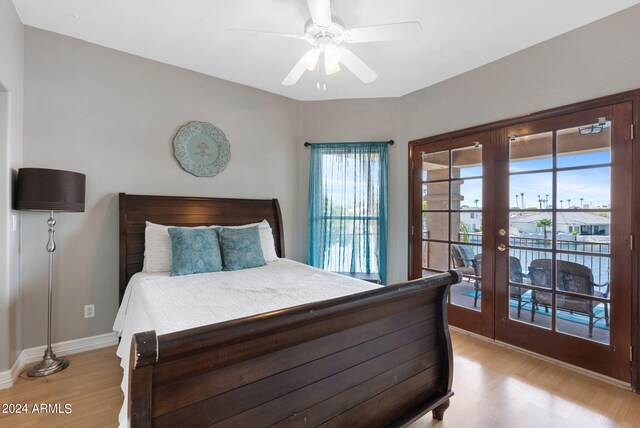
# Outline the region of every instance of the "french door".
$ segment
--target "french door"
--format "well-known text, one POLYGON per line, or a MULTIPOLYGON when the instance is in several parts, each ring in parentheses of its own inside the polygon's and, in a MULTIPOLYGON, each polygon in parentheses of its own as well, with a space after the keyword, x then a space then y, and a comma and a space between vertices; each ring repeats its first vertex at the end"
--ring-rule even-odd
POLYGON ((626 381, 630 381, 631 309, 631 133, 631 102, 499 129, 496 159, 496 226, 496 339, 626 381))
POLYGON ((410 276, 414 278, 454 268, 463 272, 463 282, 451 287, 449 298, 449 320, 452 325, 625 381, 630 381, 631 311, 631 197, 632 156, 631 149, 632 103, 623 103, 490 129, 485 132, 412 144, 410 152, 410 276))
POLYGON ((482 232, 494 228, 493 217, 485 215, 487 207, 492 205, 493 169, 493 132, 448 139, 413 147, 411 162, 413 193, 411 236, 412 248, 412 279, 451 269, 458 269, 465 275, 462 283, 452 285, 449 297, 449 317, 450 323, 475 333, 493 337, 494 319, 493 257, 490 250, 494 245, 494 236, 482 232))

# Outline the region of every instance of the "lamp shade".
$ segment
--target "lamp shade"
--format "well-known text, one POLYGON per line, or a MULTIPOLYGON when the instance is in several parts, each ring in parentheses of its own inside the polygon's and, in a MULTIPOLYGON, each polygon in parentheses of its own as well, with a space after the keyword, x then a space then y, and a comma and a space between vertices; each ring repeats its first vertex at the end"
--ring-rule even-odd
POLYGON ((22 168, 18 170, 17 189, 15 204, 15 208, 19 210, 84 212, 85 206, 85 192, 86 176, 80 173, 60 170, 37 168, 22 168))

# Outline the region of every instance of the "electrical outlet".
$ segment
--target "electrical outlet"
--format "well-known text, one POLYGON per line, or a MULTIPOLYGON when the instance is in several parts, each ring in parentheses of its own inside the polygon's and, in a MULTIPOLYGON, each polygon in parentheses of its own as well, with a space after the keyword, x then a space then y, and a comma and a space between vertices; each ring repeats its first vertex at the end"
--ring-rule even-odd
POLYGON ((85 305, 84 308, 84 317, 87 318, 91 318, 95 317, 95 308, 94 304, 89 304, 91 305, 85 305))

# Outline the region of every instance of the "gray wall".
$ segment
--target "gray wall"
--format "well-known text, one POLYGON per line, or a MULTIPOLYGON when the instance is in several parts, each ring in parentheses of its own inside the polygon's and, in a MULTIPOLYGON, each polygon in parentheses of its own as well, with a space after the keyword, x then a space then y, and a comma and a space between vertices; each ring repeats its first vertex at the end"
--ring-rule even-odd
MULTIPOLYGON (((363 99, 361 100, 312 101, 301 103, 301 119, 302 141, 317 142, 380 141, 391 140, 397 141, 397 107, 398 99, 363 99)), ((307 206, 310 159, 310 150, 301 144, 297 147, 299 151, 300 175, 298 194, 299 205, 298 247, 307 249, 307 239, 308 211, 307 206)), ((396 189, 402 189, 406 181, 399 177, 393 165, 404 160, 401 148, 396 144, 389 147, 389 163, 390 167, 389 178, 389 221, 391 226, 399 222, 398 214, 402 215, 397 206, 400 192, 396 189)), ((394 251, 388 251, 388 283, 398 282, 398 262, 395 250, 399 245, 397 232, 389 228, 388 239, 389 249, 394 251)))
MULTIPOLYGON (((24 165, 72 170, 87 174, 86 213, 58 214, 57 235, 53 342, 102 334, 111 330, 118 304, 118 192, 213 197, 276 198, 280 200, 284 220, 287 256, 296 259, 305 258, 299 252, 294 238, 298 163, 296 147, 299 143, 299 107, 297 102, 265 92, 33 28, 27 27, 25 63, 25 128, 24 165), (172 140, 179 127, 193 119, 210 122, 226 133, 231 145, 231 161, 225 170, 214 178, 197 178, 183 170, 173 157, 172 140), (95 319, 83 319, 83 305, 95 303, 95 319)), ((23 304, 30 309, 23 318, 25 348, 43 344, 45 340, 47 259, 45 250, 47 214, 25 213, 22 227, 23 304)))
MULTIPOLYGON (((397 99, 347 100, 303 103, 35 29, 26 30, 25 86, 26 90, 24 165, 84 171, 88 177, 86 213, 59 215, 56 284, 58 293, 54 323, 54 342, 109 332, 117 307, 117 192, 240 197, 278 197, 282 202, 289 258, 305 260, 309 150, 302 146, 302 141, 347 141, 393 139, 397 142, 390 150, 389 282, 399 281, 407 277, 407 147, 410 140, 640 87, 640 5, 441 83, 397 99), (232 160, 226 171, 212 179, 198 179, 181 170, 171 154, 171 139, 181 124, 191 120, 207 120, 224 130, 232 144, 232 160), (96 319, 85 320, 82 315, 83 304, 96 303, 96 319)), ((24 347, 44 344, 46 257, 43 247, 46 236, 45 214, 23 214, 22 242, 23 304, 30 309, 23 317, 24 347)))
MULTIPOLYGON (((389 283, 407 279, 407 209, 408 141, 438 134, 628 90, 640 88, 640 5, 638 5, 443 82, 394 100, 362 100, 304 103, 302 111, 302 139, 332 141, 377 139, 395 136, 396 146, 390 150, 390 198, 389 283), (394 109, 397 116, 389 117, 394 109)), ((306 221, 299 224, 300 246, 306 246, 306 221)), ((300 219, 307 215, 306 200, 300 198, 300 219)), ((308 170, 308 156, 303 153, 300 157, 308 170)))
POLYGON ((0 161, 2 174, 0 176, 0 325, 0 372, 9 370, 22 348, 19 300, 19 228, 15 231, 11 231, 11 218, 13 214, 19 219, 19 213, 11 210, 12 191, 15 172, 21 166, 22 156, 23 110, 23 72, 24 28, 10 0, 0 0, 0 161))

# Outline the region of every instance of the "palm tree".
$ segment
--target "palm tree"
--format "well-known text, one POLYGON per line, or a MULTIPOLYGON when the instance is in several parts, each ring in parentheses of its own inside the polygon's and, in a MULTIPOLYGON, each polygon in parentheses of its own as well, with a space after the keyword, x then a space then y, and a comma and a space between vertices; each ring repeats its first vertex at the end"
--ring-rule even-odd
POLYGON ((518 194, 515 195, 516 199, 516 207, 519 208, 519 204, 518 200, 519 196, 518 194))
POLYGON ((475 199, 474 202, 477 209, 478 207, 478 205, 479 199, 475 199))
POLYGON ((581 198, 580 199, 580 206, 582 209, 583 205, 583 200, 585 199, 581 198))
POLYGON ((568 199, 568 208, 571 208, 571 199, 568 199))
POLYGON ((563 206, 563 200, 560 200, 561 208, 562 210, 563 206))
POLYGON ((459 226, 460 230, 460 234, 462 242, 468 243, 470 240, 469 232, 468 227, 465 223, 461 221, 459 226))
POLYGON ((547 227, 551 227, 552 225, 552 220, 547 218, 543 219, 541 219, 536 222, 536 226, 543 229, 544 237, 545 241, 547 238, 547 227))
POLYGON ((525 209, 526 205, 525 207, 525 202, 524 197, 525 193, 523 192, 520 193, 521 199, 522 208, 525 209))

